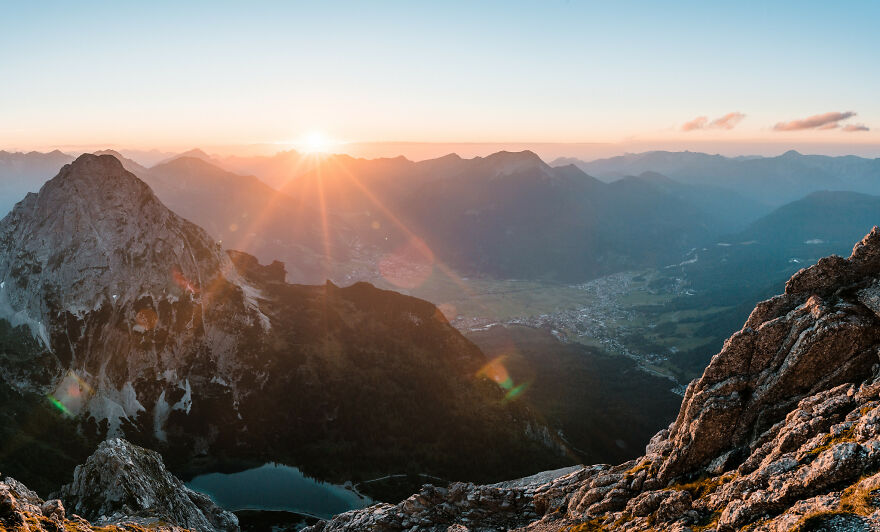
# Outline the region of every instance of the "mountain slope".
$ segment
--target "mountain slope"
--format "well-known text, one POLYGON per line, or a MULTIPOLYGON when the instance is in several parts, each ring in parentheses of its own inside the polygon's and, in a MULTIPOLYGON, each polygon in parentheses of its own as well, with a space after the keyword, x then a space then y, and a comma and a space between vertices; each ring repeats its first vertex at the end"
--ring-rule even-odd
POLYGON ((645 172, 636 177, 650 183, 666 191, 684 202, 697 208, 705 214, 714 217, 720 224, 718 232, 722 234, 742 231, 748 224, 769 213, 772 208, 760 201, 746 197, 733 190, 712 185, 694 184, 686 184, 680 183, 656 172, 645 172))
POLYGON ((677 420, 651 440, 643 457, 616 466, 598 465, 560 476, 483 486, 455 484, 444 490, 429 486, 400 505, 383 505, 345 514, 311 528, 319 532, 403 527, 418 521, 424 530, 446 530, 457 527, 546 531, 625 530, 714 530, 724 532, 741 529, 764 531, 811 530, 875 530, 880 524, 880 503, 875 496, 880 486, 880 378, 877 374, 880 348, 880 229, 876 228, 853 248, 848 260, 833 255, 791 277, 783 294, 758 304, 741 330, 731 337, 699 378, 689 385, 677 420))
POLYGON ((215 160, 181 154, 148 169, 110 149, 95 153, 116 156, 128 171, 135 173, 151 187, 162 202, 175 212, 207 230, 210 235, 227 247, 232 247, 254 255, 263 262, 283 261, 291 282, 308 283, 322 283, 329 279, 347 282, 372 279, 376 276, 375 263, 381 255, 376 245, 388 247, 380 235, 367 224, 359 229, 350 225, 346 220, 322 208, 316 198, 302 197, 296 200, 253 176, 236 174, 221 168, 215 160))
POLYGON ((783 206, 753 223, 737 237, 743 241, 754 240, 778 246, 795 246, 800 244, 819 245, 832 243, 839 245, 853 241, 880 221, 880 197, 845 191, 820 191, 783 206))

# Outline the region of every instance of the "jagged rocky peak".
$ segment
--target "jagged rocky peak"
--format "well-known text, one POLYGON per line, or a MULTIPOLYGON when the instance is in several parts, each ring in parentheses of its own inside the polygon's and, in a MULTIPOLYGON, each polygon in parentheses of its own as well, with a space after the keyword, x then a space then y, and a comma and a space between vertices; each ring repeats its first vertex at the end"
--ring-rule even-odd
POLYGON ((880 229, 874 228, 854 249, 850 258, 829 257, 793 275, 782 294, 758 304, 742 329, 730 337, 700 377, 689 385, 678 418, 650 441, 643 457, 616 466, 600 465, 588 467, 546 483, 521 486, 457 486, 447 490, 430 488, 393 507, 388 505, 345 514, 314 528, 325 531, 360 530, 366 525, 382 529, 428 523, 426 531, 505 529, 541 531, 580 530, 734 531, 845 530, 880 530, 880 229))
POLYGON ((97 524, 134 522, 144 525, 159 523, 169 523, 200 532, 230 532, 239 530, 237 516, 219 508, 206 496, 189 489, 177 478, 167 471, 159 454, 117 438, 102 442, 84 464, 76 467, 72 482, 61 489, 57 496, 68 510, 75 512, 97 524))
POLYGON ((195 295, 225 269, 230 271, 228 259, 217 244, 200 228, 171 212, 159 201, 147 185, 130 172, 113 156, 84 154, 63 168, 35 194, 29 193, 0 223, 0 310, 15 325, 26 323, 48 344, 47 321, 50 315, 64 311, 80 317, 106 303, 117 304, 147 296, 173 300, 188 295, 195 295))
POLYGON ((484 158, 474 159, 477 168, 483 167, 495 176, 502 176, 522 173, 527 172, 536 173, 543 176, 552 176, 551 167, 544 162, 538 155, 531 151, 526 150, 518 152, 499 151, 484 158))
POLYGON ((670 430, 671 452, 662 472, 665 479, 680 475, 713 460, 741 458, 747 445, 787 414, 801 399, 843 383, 857 383, 869 376, 877 363, 880 338, 876 308, 877 277, 880 273, 880 230, 874 228, 854 249, 849 259, 833 256, 821 259, 816 265, 801 270, 787 282, 784 294, 758 304, 742 330, 728 339, 722 351, 713 358, 703 376, 689 387, 678 418, 670 430))
POLYGON ((9 477, 0 482, 0 530, 39 532, 77 531, 182 532, 189 530, 200 532, 237 532, 239 528, 236 515, 218 508, 207 496, 192 491, 167 471, 159 455, 120 439, 104 441, 86 463, 76 467, 73 482, 65 486, 49 500, 45 501, 21 483, 9 477))
POLYGON ((85 413, 99 423, 108 420, 110 434, 120 434, 119 427, 152 407, 156 434, 161 436, 166 416, 176 408, 187 412, 191 403, 190 372, 210 361, 212 371, 225 371, 235 364, 236 336, 252 326, 268 328, 268 319, 259 312, 257 297, 261 293, 238 274, 228 255, 201 228, 175 214, 159 201, 147 184, 125 169, 115 156, 84 154, 63 168, 36 193, 28 194, 0 223, 0 317, 15 326, 26 324, 53 356, 43 362, 47 379, 16 378, 31 391, 55 396, 72 415, 85 413), (154 382, 162 382, 184 393, 178 404, 167 402, 154 382))

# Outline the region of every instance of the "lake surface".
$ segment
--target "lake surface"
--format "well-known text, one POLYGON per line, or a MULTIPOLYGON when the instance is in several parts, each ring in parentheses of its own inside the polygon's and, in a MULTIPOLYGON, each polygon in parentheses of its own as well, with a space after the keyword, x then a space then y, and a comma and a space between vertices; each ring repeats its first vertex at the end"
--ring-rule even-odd
POLYGON ((259 467, 231 474, 211 473, 197 476, 187 483, 188 487, 209 496, 220 506, 228 510, 265 510, 286 511, 326 518, 349 510, 366 507, 374 501, 342 486, 326 483, 307 477, 298 468, 271 463, 267 463, 259 467))

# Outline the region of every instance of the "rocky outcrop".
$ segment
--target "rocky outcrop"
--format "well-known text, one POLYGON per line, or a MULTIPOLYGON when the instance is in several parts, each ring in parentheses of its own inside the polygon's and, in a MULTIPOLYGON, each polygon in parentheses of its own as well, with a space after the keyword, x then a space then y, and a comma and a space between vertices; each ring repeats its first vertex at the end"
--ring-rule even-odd
MULTIPOLYGON (((193 491, 167 471, 159 454, 134 445, 122 439, 104 441, 87 461, 75 469, 73 481, 55 494, 63 503, 66 508, 100 524, 136 521, 143 524, 163 522, 202 532, 224 531, 233 532, 238 530, 238 520, 235 515, 216 506, 207 496, 193 491)), ((58 501, 62 517, 64 509, 58 501)))
POLYGON ((457 482, 443 488, 425 484, 419 492, 397 505, 379 504, 363 510, 344 513, 327 522, 320 522, 309 530, 315 532, 334 532, 356 530, 416 530, 430 532, 455 532, 469 530, 505 530, 512 528, 523 527, 536 520, 558 499, 578 485, 589 471, 579 467, 558 470, 532 478, 489 485, 477 485, 457 482))
POLYGON ((747 528, 758 531, 818 530, 880 530, 880 308, 880 229, 876 228, 856 245, 850 258, 828 257, 794 275, 781 295, 758 304, 743 328, 728 340, 700 377, 689 385, 676 422, 650 440, 643 457, 617 466, 593 466, 554 481, 499 493, 492 487, 467 487, 463 504, 456 485, 445 491, 427 487, 400 505, 374 507, 341 515, 328 523, 317 524, 314 530, 419 530, 427 521, 426 530, 624 530, 729 531, 747 528), (515 511, 505 512, 499 501, 506 501, 515 511))
POLYGON ((94 525, 75 513, 68 513, 60 500, 56 499, 44 501, 35 493, 14 479, 7 477, 0 484, 0 529, 12 532, 91 532, 98 530, 102 532, 186 532, 184 528, 170 523, 153 520, 120 517, 120 521, 98 525, 94 525))

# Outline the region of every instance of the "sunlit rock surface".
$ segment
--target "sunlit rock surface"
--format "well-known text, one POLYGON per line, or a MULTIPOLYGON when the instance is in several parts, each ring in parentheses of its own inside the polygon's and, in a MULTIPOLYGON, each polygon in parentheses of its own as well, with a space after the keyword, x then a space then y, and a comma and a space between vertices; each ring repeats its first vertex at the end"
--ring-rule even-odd
POLYGON ((121 439, 114 439, 103 442, 89 459, 75 469, 73 482, 63 487, 56 496, 63 501, 68 509, 86 517, 98 524, 135 519, 173 523, 189 529, 201 531, 238 531, 238 521, 235 515, 219 508, 205 495, 194 492, 167 471, 158 453, 141 448, 121 439))
POLYGON ((192 491, 166 470, 161 458, 157 453, 141 448, 121 439, 105 441, 86 462, 76 468, 73 482, 65 486, 49 500, 45 501, 18 481, 8 477, 0 483, 0 530, 29 532, 86 531, 99 530, 105 532, 120 530, 135 532, 150 530, 158 531, 237 532, 239 528, 236 516, 219 508, 206 496, 192 491))

